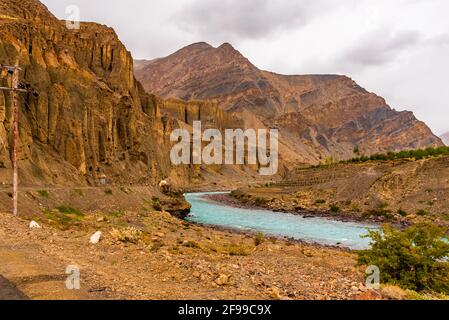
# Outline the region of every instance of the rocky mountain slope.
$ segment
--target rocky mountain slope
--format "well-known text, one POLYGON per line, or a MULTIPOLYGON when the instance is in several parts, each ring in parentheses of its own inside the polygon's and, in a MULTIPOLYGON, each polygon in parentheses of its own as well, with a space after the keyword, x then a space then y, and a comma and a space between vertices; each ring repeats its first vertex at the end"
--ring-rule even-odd
MULTIPOLYGON (((171 148, 170 135, 173 128, 191 124, 195 119, 209 120, 214 127, 237 125, 238 120, 217 107, 213 102, 192 101, 188 103, 175 99, 165 100, 146 93, 134 76, 132 57, 111 28, 93 23, 81 23, 81 30, 70 30, 50 13, 44 5, 35 0, 0 0, 0 63, 9 65, 17 63, 22 67, 20 82, 39 94, 22 94, 20 104, 20 176, 22 185, 72 185, 95 184, 104 174, 111 183, 130 184, 157 184, 162 178, 169 177, 175 183, 186 184, 201 178, 202 168, 175 167, 171 165, 169 154, 171 148)), ((0 183, 8 185, 11 181, 11 165, 10 156, 12 140, 11 111, 12 102, 10 94, 0 91, 0 183)), ((10 76, 2 72, 0 79, 0 86, 10 86, 10 76)), ((219 174, 219 169, 211 169, 213 174, 219 174)), ((240 176, 242 172, 233 174, 229 168, 233 176, 240 176)))
POLYGON ((167 57, 148 61, 140 61, 135 74, 146 90, 167 98, 178 98, 187 101, 193 99, 204 99, 217 101, 221 108, 237 115, 245 121, 246 128, 275 127, 280 129, 281 142, 280 151, 285 161, 293 163, 297 162, 316 163, 330 157, 342 159, 354 156, 353 150, 357 148, 364 154, 443 145, 442 143, 423 122, 418 121, 411 112, 398 112, 390 108, 384 99, 363 89, 348 77, 335 75, 312 75, 286 76, 260 70, 228 43, 215 48, 206 43, 197 43, 186 47, 167 57))
MULTIPOLYGON (((162 123, 150 114, 150 101, 133 77, 133 60, 112 29, 92 23, 81 23, 81 30, 68 30, 64 23, 58 20, 38 1, 1 1, 0 20, 0 61, 5 64, 19 63, 22 69, 20 81, 40 93, 37 97, 30 94, 22 94, 20 121, 22 181, 56 183, 83 183, 83 175, 94 180, 101 174, 114 174, 132 176, 136 180, 158 170, 157 164, 167 171, 169 165, 164 162, 159 148, 153 140, 160 140, 160 144, 164 143, 162 123)), ((0 93, 0 135, 8 150, 11 140, 11 103, 9 94, 0 93)), ((1 166, 6 169, 11 166, 8 154, 2 153, 1 166)), ((2 181, 8 180, 8 173, 3 169, 2 181)), ((8 85, 8 77, 2 76, 2 85, 8 85)))
POLYGON ((442 225, 449 225, 449 200, 446 196, 449 192, 449 156, 438 157, 416 160, 372 161, 364 163, 342 163, 333 165, 299 169, 291 174, 291 179, 269 185, 262 185, 250 188, 243 188, 233 193, 238 200, 250 204, 258 204, 276 211, 285 211, 310 216, 323 216, 335 219, 401 223, 406 225, 414 223, 427 221, 442 225))

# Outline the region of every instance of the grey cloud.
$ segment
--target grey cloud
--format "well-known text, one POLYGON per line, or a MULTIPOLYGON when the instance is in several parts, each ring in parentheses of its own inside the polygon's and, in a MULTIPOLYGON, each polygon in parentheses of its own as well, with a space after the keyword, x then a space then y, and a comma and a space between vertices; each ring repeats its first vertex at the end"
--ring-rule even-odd
POLYGON ((427 40, 426 43, 429 46, 440 47, 444 47, 449 46, 449 33, 444 33, 446 34, 441 34, 433 37, 427 40))
POLYGON ((174 15, 173 19, 181 29, 205 38, 222 38, 219 40, 233 41, 243 39, 258 39, 263 38, 278 30, 304 26, 315 17, 326 10, 331 4, 336 5, 336 1, 324 0, 279 0, 275 1, 265 0, 224 0, 220 1, 196 0, 187 5, 174 15))
POLYGON ((446 86, 449 69, 449 23, 447 17, 449 1, 444 0, 217 0, 134 0, 125 2, 121 0, 41 0, 60 18, 66 18, 65 9, 68 4, 77 4, 81 9, 82 20, 96 21, 114 27, 122 40, 137 58, 153 58, 167 55, 192 42, 205 41, 215 45, 225 42, 231 42, 259 67, 281 73, 337 73, 349 75, 365 87, 382 95, 396 107, 408 106, 422 119, 429 123, 438 132, 448 131, 447 119, 449 94, 446 86), (400 59, 405 52, 408 59, 400 59))
POLYGON ((368 35, 355 46, 345 51, 340 59, 345 61, 353 65, 356 64, 360 66, 377 66, 385 64, 395 60, 400 53, 420 43, 422 39, 422 37, 420 33, 416 31, 405 31, 394 33, 390 33, 383 31, 368 35))

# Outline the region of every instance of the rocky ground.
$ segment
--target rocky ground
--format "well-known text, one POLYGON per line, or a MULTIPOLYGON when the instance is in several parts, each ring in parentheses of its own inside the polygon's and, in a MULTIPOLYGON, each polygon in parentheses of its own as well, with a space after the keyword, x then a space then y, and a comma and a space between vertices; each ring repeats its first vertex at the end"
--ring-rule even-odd
POLYGON ((350 299, 367 291, 363 286, 363 274, 356 266, 356 256, 352 253, 334 249, 321 248, 273 239, 266 239, 256 247, 255 235, 244 235, 192 225, 163 212, 150 212, 143 214, 124 212, 120 214, 106 214, 94 213, 86 215, 67 214, 67 219, 61 222, 37 217, 41 229, 29 229, 30 218, 16 218, 6 213, 0 213, 0 274, 19 290, 20 295, 35 299, 350 299), (69 290, 65 288, 66 269, 69 264, 79 266, 81 275, 81 290, 69 290), (97 230, 104 232, 98 245, 89 244, 90 236, 97 230))

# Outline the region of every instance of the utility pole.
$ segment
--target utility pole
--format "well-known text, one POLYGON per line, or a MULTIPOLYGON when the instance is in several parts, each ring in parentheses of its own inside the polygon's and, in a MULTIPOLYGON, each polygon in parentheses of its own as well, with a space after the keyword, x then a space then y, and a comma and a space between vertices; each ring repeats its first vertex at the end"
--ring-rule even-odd
POLYGON ((12 75, 12 87, 0 87, 0 90, 6 91, 10 91, 12 93, 13 107, 13 150, 12 154, 13 174, 13 214, 17 216, 18 214, 18 156, 19 134, 19 104, 18 97, 17 93, 22 92, 28 92, 28 90, 23 89, 19 88, 19 71, 21 70, 17 64, 14 66, 10 66, 0 65, 1 69, 6 69, 8 73, 12 75))

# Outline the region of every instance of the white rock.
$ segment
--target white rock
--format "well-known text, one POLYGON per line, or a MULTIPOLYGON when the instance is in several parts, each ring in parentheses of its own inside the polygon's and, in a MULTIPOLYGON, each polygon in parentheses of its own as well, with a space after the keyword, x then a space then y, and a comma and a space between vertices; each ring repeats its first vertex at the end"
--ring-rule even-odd
POLYGON ((90 239, 90 243, 93 244, 97 244, 100 240, 102 233, 101 231, 98 231, 92 235, 90 239))
POLYGON ((35 221, 31 221, 29 225, 29 228, 32 229, 39 229, 42 227, 35 221))

